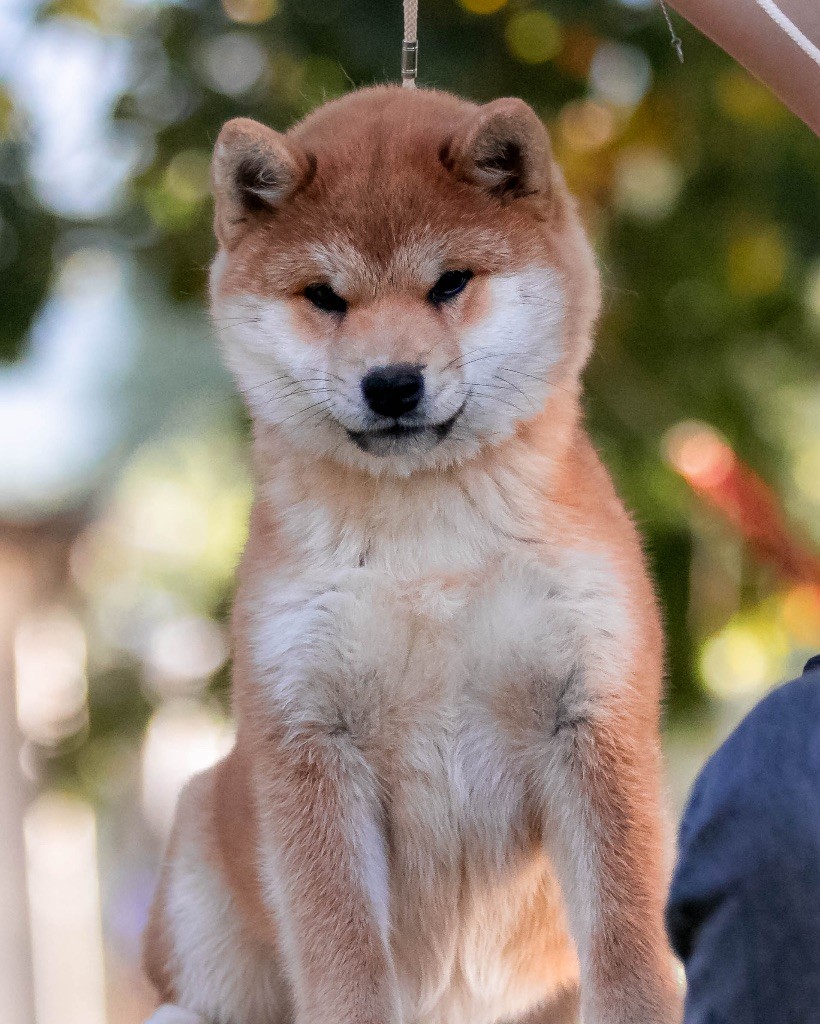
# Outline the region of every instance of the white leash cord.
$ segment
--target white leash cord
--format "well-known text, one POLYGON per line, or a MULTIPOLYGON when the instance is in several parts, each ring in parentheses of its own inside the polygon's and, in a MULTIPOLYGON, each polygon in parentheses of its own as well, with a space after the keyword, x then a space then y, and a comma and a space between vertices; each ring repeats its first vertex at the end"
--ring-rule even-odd
MULTIPOLYGON (((404 26, 401 59, 401 70, 402 84, 406 87, 415 88, 418 69, 418 44, 417 29, 419 0, 403 0, 404 26)), ((755 2, 782 31, 811 59, 820 66, 820 50, 783 12, 773 0, 755 0, 755 2)), ((675 31, 664 0, 658 0, 670 32, 672 43, 681 62, 683 61, 683 51, 682 42, 675 31)))
POLYGON ((418 44, 417 33, 418 11, 418 0, 403 0, 404 18, 404 29, 402 47, 401 72, 403 87, 415 88, 418 68, 418 44))
POLYGON ((683 45, 682 41, 675 31, 673 24, 666 5, 665 0, 659 0, 660 6, 669 30, 672 44, 676 51, 679 60, 682 64, 684 62, 683 45))

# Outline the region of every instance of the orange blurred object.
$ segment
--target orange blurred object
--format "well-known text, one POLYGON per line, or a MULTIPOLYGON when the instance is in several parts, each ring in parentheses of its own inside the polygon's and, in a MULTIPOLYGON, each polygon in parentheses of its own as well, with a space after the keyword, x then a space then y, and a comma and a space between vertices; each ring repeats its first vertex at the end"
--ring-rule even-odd
POLYGON ((703 498, 723 516, 747 541, 752 549, 763 559, 772 564, 783 577, 799 582, 820 583, 820 557, 790 531, 775 492, 739 458, 729 445, 708 424, 686 423, 673 428, 666 440, 666 455, 669 462, 699 496, 703 498))

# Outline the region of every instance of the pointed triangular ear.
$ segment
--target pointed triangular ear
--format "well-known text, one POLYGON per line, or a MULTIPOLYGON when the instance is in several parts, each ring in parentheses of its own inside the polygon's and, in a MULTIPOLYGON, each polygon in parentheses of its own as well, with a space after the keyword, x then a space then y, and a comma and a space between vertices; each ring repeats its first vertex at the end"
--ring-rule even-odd
POLYGON ((483 105, 453 139, 443 155, 445 163, 454 173, 498 196, 519 197, 549 191, 551 179, 551 153, 546 129, 533 110, 519 98, 504 98, 483 105))
POLYGON ((313 164, 308 154, 283 135, 251 119, 238 118, 225 123, 215 145, 212 167, 212 175, 215 200, 215 232, 221 245, 229 250, 237 243, 245 228, 256 215, 270 213, 285 201, 313 175, 313 164))

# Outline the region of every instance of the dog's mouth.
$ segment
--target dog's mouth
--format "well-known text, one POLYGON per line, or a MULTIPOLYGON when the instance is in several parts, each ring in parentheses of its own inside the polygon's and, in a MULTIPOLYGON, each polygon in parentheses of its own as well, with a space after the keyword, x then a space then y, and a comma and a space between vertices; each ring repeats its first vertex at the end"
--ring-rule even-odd
POLYGON ((434 424, 426 423, 404 424, 397 420, 387 426, 361 431, 347 430, 348 436, 363 451, 381 457, 398 454, 419 453, 431 450, 448 436, 464 409, 467 399, 450 418, 440 423, 434 424))

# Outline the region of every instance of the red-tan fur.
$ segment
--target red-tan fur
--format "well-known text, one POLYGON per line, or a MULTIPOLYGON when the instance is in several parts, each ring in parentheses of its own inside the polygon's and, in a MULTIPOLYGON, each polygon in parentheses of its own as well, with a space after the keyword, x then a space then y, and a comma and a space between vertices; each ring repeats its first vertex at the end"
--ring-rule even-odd
POLYGON ((363 91, 322 107, 284 137, 246 120, 228 123, 215 153, 216 232, 221 246, 212 281, 213 310, 229 362, 253 416, 257 495, 240 572, 234 617, 236 747, 226 760, 190 783, 182 798, 147 936, 145 965, 164 1003, 157 1024, 490 1024, 495 1021, 570 1024, 581 1008, 586 1024, 672 1024, 680 1019, 680 997, 662 922, 666 873, 658 731, 663 649, 657 607, 637 536, 582 426, 578 395, 599 298, 594 261, 540 124, 520 100, 478 106, 441 93, 385 87, 363 91), (357 400, 359 377, 375 362, 423 363, 431 393, 468 397, 449 436, 380 457, 356 446, 339 423, 357 400), (494 321, 511 280, 554 353, 539 376, 516 348, 480 383, 480 365, 500 358, 481 331, 515 348, 503 324, 519 315, 515 301, 494 321), (457 299, 436 308, 425 296, 440 272, 469 267, 475 275, 457 299), (343 319, 310 305, 302 291, 337 275, 348 307, 343 319), (290 412, 293 387, 304 399, 321 390, 319 422, 290 412), (485 346, 478 355, 461 349, 471 337, 485 346))

